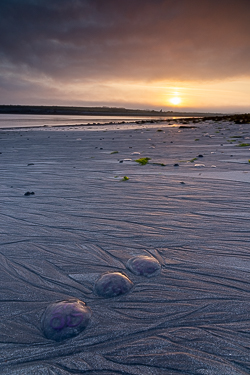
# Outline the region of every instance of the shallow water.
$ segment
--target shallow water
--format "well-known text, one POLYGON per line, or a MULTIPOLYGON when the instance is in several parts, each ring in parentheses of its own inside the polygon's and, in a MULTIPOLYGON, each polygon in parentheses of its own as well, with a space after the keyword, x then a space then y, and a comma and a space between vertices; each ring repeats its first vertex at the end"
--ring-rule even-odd
POLYGON ((175 117, 158 117, 129 116, 87 116, 65 115, 31 115, 9 114, 0 114, 0 129, 9 128, 18 128, 41 127, 57 127, 79 125, 85 125, 89 124, 100 125, 108 123, 130 122, 134 122, 142 120, 151 120, 170 119, 175 117))

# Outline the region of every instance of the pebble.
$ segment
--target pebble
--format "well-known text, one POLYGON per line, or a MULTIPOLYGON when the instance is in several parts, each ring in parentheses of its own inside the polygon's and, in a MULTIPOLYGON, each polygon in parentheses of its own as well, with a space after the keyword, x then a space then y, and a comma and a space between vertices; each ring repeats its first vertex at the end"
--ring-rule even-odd
POLYGON ((24 196, 36 195, 35 194, 34 192, 29 192, 29 191, 25 193, 24 196))

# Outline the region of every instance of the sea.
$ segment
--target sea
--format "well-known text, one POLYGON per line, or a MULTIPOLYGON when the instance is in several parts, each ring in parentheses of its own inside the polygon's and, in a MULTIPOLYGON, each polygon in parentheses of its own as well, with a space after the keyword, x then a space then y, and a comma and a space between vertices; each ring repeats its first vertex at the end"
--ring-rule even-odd
POLYGON ((104 125, 108 125, 126 123, 135 123, 139 121, 161 120, 163 121, 169 119, 176 119, 176 117, 166 116, 161 117, 157 116, 151 116, 153 117, 145 116, 89 116, 67 115, 41 115, 19 114, 0 114, 0 129, 34 128, 59 127, 77 127, 81 126, 85 127, 89 125, 97 126, 104 125))

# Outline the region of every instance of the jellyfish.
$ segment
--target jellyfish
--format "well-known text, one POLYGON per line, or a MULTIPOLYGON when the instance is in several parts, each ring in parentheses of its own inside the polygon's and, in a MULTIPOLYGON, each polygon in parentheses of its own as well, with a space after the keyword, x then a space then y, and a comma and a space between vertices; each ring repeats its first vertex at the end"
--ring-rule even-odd
POLYGON ((127 263, 127 267, 130 271, 136 275, 139 275, 149 277, 155 276, 161 273, 161 266, 159 262, 154 258, 149 256, 136 256, 136 257, 129 259, 127 263))
POLYGON ((44 334, 46 338, 57 341, 60 341, 76 336, 84 330, 87 326, 90 320, 92 313, 90 308, 83 302, 77 299, 73 299, 71 300, 61 301, 50 304, 46 309, 43 314, 41 321, 41 327, 44 334))
POLYGON ((107 298, 114 297, 124 294, 125 294, 130 291, 133 285, 132 281, 124 274, 123 274, 119 272, 108 272, 110 273, 105 273, 101 275, 97 281, 96 281, 94 289, 96 294, 99 296, 107 298))

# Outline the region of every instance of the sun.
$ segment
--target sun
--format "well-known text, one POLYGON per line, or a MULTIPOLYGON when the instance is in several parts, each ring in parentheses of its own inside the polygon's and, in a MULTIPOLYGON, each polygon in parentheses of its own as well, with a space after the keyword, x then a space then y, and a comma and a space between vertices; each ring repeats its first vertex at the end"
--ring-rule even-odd
POLYGON ((174 97, 169 100, 173 105, 179 105, 181 102, 181 98, 179 97, 174 97))

